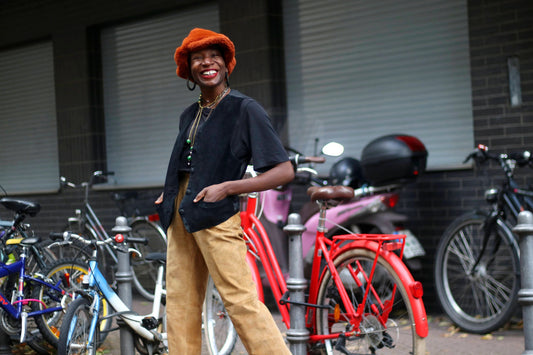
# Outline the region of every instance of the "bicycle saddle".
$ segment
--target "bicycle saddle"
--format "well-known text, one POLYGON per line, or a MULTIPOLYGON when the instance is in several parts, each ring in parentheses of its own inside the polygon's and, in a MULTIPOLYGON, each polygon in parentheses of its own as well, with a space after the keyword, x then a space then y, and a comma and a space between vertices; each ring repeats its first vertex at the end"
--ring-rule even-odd
POLYGON ((340 186, 325 186, 321 187, 315 186, 310 187, 307 191, 307 193, 313 201, 320 200, 345 200, 350 199, 354 197, 354 192, 353 188, 346 186, 338 185, 340 186))
POLYGON ((34 202, 27 201, 14 199, 10 198, 1 198, 0 203, 6 208, 16 212, 16 213, 29 215, 33 218, 39 212, 41 207, 38 203, 34 202))

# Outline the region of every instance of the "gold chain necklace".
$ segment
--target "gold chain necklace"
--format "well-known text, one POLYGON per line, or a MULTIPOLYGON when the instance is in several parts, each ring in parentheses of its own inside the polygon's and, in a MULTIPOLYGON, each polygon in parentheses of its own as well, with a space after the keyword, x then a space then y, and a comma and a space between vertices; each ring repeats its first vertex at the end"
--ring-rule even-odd
POLYGON ((215 99, 212 103, 206 104, 204 107, 201 103, 202 95, 200 94, 198 101, 199 108, 196 115, 188 135, 186 142, 189 146, 189 151, 188 155, 186 159, 187 166, 191 166, 192 154, 193 150, 196 136, 201 121, 204 108, 208 108, 210 110, 205 119, 207 121, 209 117, 223 97, 229 92, 229 87, 226 87, 215 99))

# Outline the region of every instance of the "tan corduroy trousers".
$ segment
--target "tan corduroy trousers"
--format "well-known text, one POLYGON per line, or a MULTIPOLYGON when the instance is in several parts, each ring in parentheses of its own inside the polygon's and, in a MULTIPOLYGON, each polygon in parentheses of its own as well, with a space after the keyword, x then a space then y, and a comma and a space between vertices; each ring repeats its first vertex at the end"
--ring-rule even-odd
POLYGON ((245 260, 246 248, 240 226, 240 218, 238 214, 217 226, 191 234, 185 230, 180 216, 177 211, 187 185, 188 179, 182 179, 180 190, 175 202, 176 213, 168 230, 167 267, 166 281, 167 293, 166 310, 167 314, 169 351, 169 355, 200 355, 202 338, 201 333, 201 315, 208 275, 210 274, 223 300, 227 311, 241 339, 249 354, 267 355, 290 354, 281 334, 268 309, 258 298, 251 274, 245 260))

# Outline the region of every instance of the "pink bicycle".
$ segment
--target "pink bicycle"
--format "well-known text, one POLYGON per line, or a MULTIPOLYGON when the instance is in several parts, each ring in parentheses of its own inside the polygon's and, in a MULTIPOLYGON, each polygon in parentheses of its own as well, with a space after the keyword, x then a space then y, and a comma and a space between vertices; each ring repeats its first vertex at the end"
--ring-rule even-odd
MULTIPOLYGON (((326 211, 331 202, 347 200, 354 197, 354 189, 343 186, 310 187, 307 194, 320 205, 320 219, 317 230, 311 276, 305 302, 294 302, 290 299, 286 280, 280 268, 266 231, 255 214, 258 194, 252 193, 247 196, 246 205, 241 214, 241 222, 249 248, 249 264, 255 276, 259 299, 264 300, 264 292, 256 260, 261 262, 284 323, 289 330, 291 326, 290 304, 305 306, 305 327, 309 333, 307 348, 308 354, 425 354, 425 338, 428 333, 427 318, 422 298, 423 292, 421 283, 414 280, 401 258, 405 244, 405 235, 389 234, 353 234, 337 235, 330 239, 325 236, 326 211)), ((208 286, 204 311, 204 324, 210 354, 230 354, 235 342, 235 334, 214 286, 211 282, 208 286)), ((299 157, 298 164, 310 162, 311 158, 299 157)), ((292 253, 290 257, 303 258, 301 252, 292 253)))

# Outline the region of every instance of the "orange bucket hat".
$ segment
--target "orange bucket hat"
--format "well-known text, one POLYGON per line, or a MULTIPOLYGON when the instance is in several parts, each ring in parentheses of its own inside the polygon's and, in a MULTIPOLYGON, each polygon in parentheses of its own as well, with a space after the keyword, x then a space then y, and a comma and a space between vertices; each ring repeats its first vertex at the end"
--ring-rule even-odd
POLYGON ((180 78, 188 79, 190 74, 189 63, 189 54, 192 52, 207 48, 213 46, 219 46, 222 50, 225 63, 228 71, 228 76, 232 72, 236 64, 235 53, 235 47, 232 41, 225 35, 208 30, 199 28, 195 28, 190 31, 188 36, 184 39, 180 47, 177 48, 174 55, 174 59, 177 65, 176 73, 180 78))

